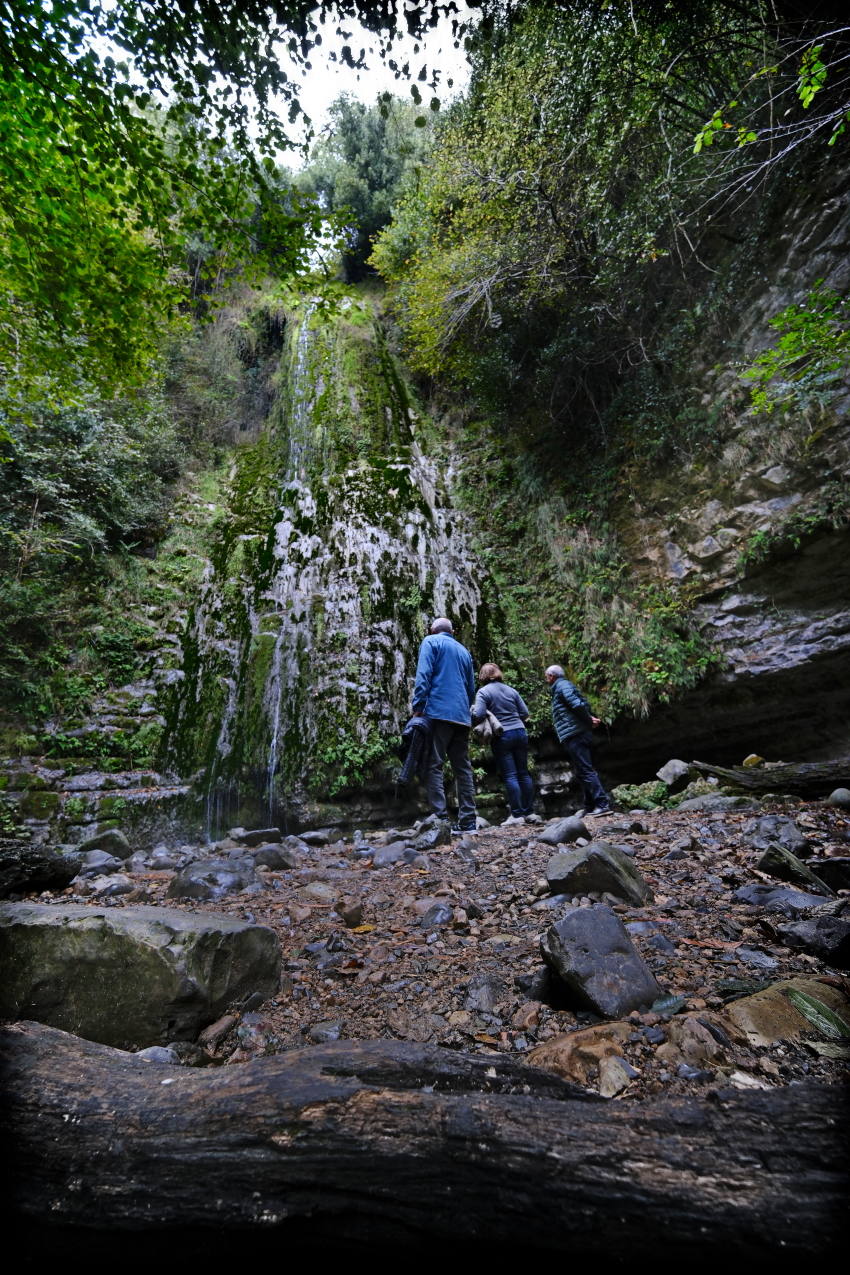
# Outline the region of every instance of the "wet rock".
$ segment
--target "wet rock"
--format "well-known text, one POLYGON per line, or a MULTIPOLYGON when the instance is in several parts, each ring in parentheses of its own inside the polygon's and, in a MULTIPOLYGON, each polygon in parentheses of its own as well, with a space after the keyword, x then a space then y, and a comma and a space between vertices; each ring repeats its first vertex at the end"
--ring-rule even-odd
POLYGON ((731 1030, 742 1036, 751 1046, 763 1048, 784 1040, 794 1041, 814 1031, 812 1024, 789 999, 788 992, 793 989, 824 1004, 835 1013, 845 1018, 850 1014, 850 1001, 844 992, 817 979, 801 977, 774 983, 767 988, 752 995, 738 999, 726 1006, 719 1018, 727 1022, 731 1030))
POLYGON ((547 823, 544 829, 537 834, 537 839, 547 845, 557 845, 576 841, 580 837, 590 838, 590 834, 583 820, 577 816, 570 816, 547 823))
POLYGON ((623 1047, 631 1034, 631 1027, 628 1023, 615 1022, 598 1025, 574 1032, 560 1035, 530 1051, 525 1060, 531 1065, 543 1068, 567 1079, 583 1085, 591 1084, 598 1075, 601 1062, 608 1057, 621 1055, 623 1047))
POLYGON ((738 888, 733 895, 736 900, 791 917, 796 917, 809 908, 823 904, 824 900, 823 896, 792 889, 788 887, 774 887, 764 883, 755 883, 738 888))
POLYGON ((256 881, 252 863, 243 861, 213 859, 190 864, 171 880, 167 893, 168 898, 185 898, 212 901, 242 890, 256 881))
POLYGON ((546 866, 546 877, 553 892, 573 895, 606 892, 638 907, 653 900, 652 891, 630 858, 617 847, 603 841, 595 841, 582 848, 553 856, 546 866))
POLYGON ((420 925, 425 929, 432 929, 442 927, 449 924, 453 918, 453 908, 445 902, 436 902, 421 916, 420 925))
POLYGON ((736 951, 736 956, 739 961, 747 965, 757 968, 768 969, 776 969, 779 963, 777 959, 758 949, 749 948, 741 945, 736 951))
POLYGON ((302 842, 312 847, 321 847, 329 845, 338 835, 338 830, 333 828, 323 828, 303 832, 298 834, 302 842))
POLYGON ((111 873, 120 871, 125 865, 124 861, 102 850, 93 850, 82 855, 82 863, 80 871, 80 876, 107 875, 111 873))
POLYGON ((29 1018, 122 1049, 194 1038, 203 1026, 219 1017, 227 1006, 255 990, 272 997, 279 988, 280 947, 272 930, 224 917, 156 907, 104 907, 64 904, 0 904, 0 959, 5 973, 0 990, 0 1014, 9 1018, 29 1018))
POLYGON ((811 953, 832 966, 843 969, 850 968, 850 919, 834 916, 822 916, 779 927, 780 939, 791 948, 800 948, 811 953))
POLYGON ((443 821, 438 821, 433 825, 424 829, 418 833, 411 843, 411 848, 417 853, 426 852, 438 846, 451 844, 451 834, 449 824, 443 821))
POLYGON ((777 843, 769 846, 757 863, 758 870, 783 880, 790 881, 815 893, 829 896, 833 894, 833 890, 789 850, 777 843))
POLYGON ((116 897, 132 893, 136 888, 135 884, 130 877, 122 873, 116 873, 112 875, 99 875, 83 878, 77 886, 77 893, 83 896, 103 897, 116 897))
POLYGON ((581 1002, 605 1017, 616 1018, 636 1008, 649 1005, 662 995, 662 990, 629 938, 620 920, 608 906, 600 904, 573 910, 562 920, 549 928, 541 939, 541 952, 544 959, 581 1002))
POLYGON ((850 809, 850 789, 842 787, 832 791, 826 800, 829 805, 844 809, 850 809))
POLYGON ((103 851, 121 860, 128 859, 132 853, 130 844, 125 834, 119 829, 107 829, 81 842, 78 847, 79 854, 84 855, 92 851, 103 851))
POLYGON ((481 972, 473 975, 468 986, 464 1004, 465 1010, 491 1013, 504 998, 507 990, 503 981, 497 975, 487 972, 481 972))
POLYGON ((45 889, 61 890, 78 874, 82 862, 76 853, 64 855, 46 846, 36 846, 27 841, 4 837, 0 843, 0 897, 6 897, 13 893, 22 894, 45 889))
POLYGON ((672 759, 656 772, 657 778, 665 784, 670 792, 674 794, 683 790, 687 785, 690 779, 690 766, 680 759, 672 759))
POLYGON ((136 1051, 135 1057, 153 1063, 169 1065, 180 1065, 180 1058, 176 1051, 170 1046, 151 1046, 144 1049, 136 1051))

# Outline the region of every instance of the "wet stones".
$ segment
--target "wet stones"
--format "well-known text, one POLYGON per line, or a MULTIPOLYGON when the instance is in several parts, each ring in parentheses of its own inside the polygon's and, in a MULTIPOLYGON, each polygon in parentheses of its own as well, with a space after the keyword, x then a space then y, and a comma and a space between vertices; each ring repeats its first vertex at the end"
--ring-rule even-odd
POLYGON ((754 883, 742 887, 735 891, 733 897, 738 901, 762 908, 768 911, 781 913, 789 917, 797 917, 809 908, 824 904, 823 895, 804 892, 787 887, 774 887, 766 883, 754 883))
POLYGON ((167 891, 167 898, 213 901, 231 893, 240 891, 256 883, 253 860, 248 857, 235 860, 225 859, 201 860, 190 864, 174 877, 167 891))
POLYGON ((68 904, 7 904, 0 905, 0 955, 5 975, 0 993, 0 1014, 11 1019, 28 1018, 122 1049, 194 1039, 202 1027, 220 1016, 229 1005, 256 991, 265 997, 274 995, 280 982, 280 947, 273 930, 225 917, 154 907, 103 908, 68 904))
POLYGON ((649 1005, 664 993, 632 943, 622 923, 610 908, 602 904, 575 909, 546 931, 540 942, 542 957, 580 1002, 605 1017, 618 1018, 634 1009, 649 1005))
POLYGON ((537 839, 545 844, 554 846, 575 841, 581 837, 589 838, 590 834, 582 819, 577 816, 571 816, 556 820, 547 824, 543 831, 538 834, 537 839))
POLYGON ((587 895, 591 893, 606 893, 638 907, 653 900, 652 891, 628 855, 615 846, 603 841, 597 841, 576 850, 552 856, 546 867, 546 878, 553 893, 571 895, 587 895))

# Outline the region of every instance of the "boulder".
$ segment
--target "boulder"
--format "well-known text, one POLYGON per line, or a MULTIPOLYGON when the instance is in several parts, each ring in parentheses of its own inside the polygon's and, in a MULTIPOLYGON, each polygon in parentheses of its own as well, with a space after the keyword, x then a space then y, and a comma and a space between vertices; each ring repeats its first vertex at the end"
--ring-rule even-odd
POLYGON ((546 877, 553 894, 584 895, 593 892, 610 894, 637 907, 653 901, 653 892, 630 858, 617 847, 603 841, 595 841, 584 847, 553 856, 546 866, 546 877))
POLYGON ((80 859, 75 855, 63 855, 48 847, 33 845, 25 841, 5 837, 0 844, 0 897, 6 897, 11 893, 23 894, 46 889, 62 890, 77 874, 81 867, 80 859))
POLYGON ((807 839, 793 819, 786 816, 769 815, 757 819, 754 824, 748 827, 751 837, 751 842, 754 847, 760 849, 767 849, 773 845, 778 844, 793 855, 799 855, 808 848, 807 839))
POLYGON ((256 882, 253 861, 244 859, 232 860, 213 859, 191 863, 172 879, 167 892, 167 898, 184 898, 208 901, 214 901, 230 893, 237 892, 256 882))
POLYGON ((228 835, 232 840, 249 847, 257 847, 269 843, 278 843, 282 841, 283 835, 278 827, 260 829, 246 830, 242 828, 236 828, 229 830, 228 835))
POLYGON ((687 786, 690 779, 690 766, 685 762, 678 759, 670 759, 660 770, 656 772, 657 778, 665 784, 671 793, 677 793, 681 791, 687 786))
POLYGON ((761 907, 768 911, 778 912, 789 917, 798 917, 802 912, 824 903, 823 896, 786 887, 774 887, 766 883, 752 883, 737 889, 732 896, 738 901, 761 907))
POLYGON ((269 998, 279 989, 281 949, 272 930, 226 917, 148 906, 118 908, 78 905, 0 904, 0 959, 5 973, 0 990, 0 1013, 3 1017, 32 1019, 117 1048, 131 1049, 196 1037, 200 1029, 220 1016, 228 1006, 254 992, 269 998))
POLYGON ((788 992, 795 990, 823 1004, 833 1012, 844 1018, 850 1017, 850 1002, 843 991, 815 978, 801 977, 774 983, 761 991, 734 1001, 725 1007, 720 1017, 728 1021, 732 1030, 743 1036, 751 1047, 764 1048, 783 1040, 795 1041, 816 1030, 812 1024, 789 998, 788 992))
POLYGON ((287 846, 276 843, 265 843, 252 850, 250 856, 256 866, 264 866, 272 870, 279 870, 292 869, 299 866, 300 859, 297 853, 287 846))
POLYGON ((745 810, 752 809, 754 805, 753 799, 741 796, 734 796, 718 794, 707 794, 684 800, 677 808, 682 811, 693 810, 703 810, 711 812, 720 812, 732 810, 745 810))
POLYGON ((576 841, 579 837, 590 838, 590 833, 580 816, 570 816, 549 822, 536 838, 547 845, 557 845, 576 841))
POLYGON ((584 1085, 592 1084, 604 1059, 621 1055, 625 1043, 633 1032, 632 1024, 615 1022, 602 1024, 574 1032, 560 1035, 536 1047, 527 1054, 527 1062, 532 1065, 553 1072, 565 1079, 584 1085))
POLYGON ((827 798, 827 804, 844 809, 850 809, 850 789, 843 787, 839 787, 831 792, 827 798))
POLYGON ((832 888, 783 845, 776 843, 769 846, 756 865, 760 871, 803 887, 814 893, 830 896, 834 894, 832 888))
POLYGON ((850 968, 850 918, 826 915, 801 921, 779 927, 779 934, 782 942, 791 947, 804 949, 821 959, 829 965, 843 969, 850 968))
POLYGON ((107 829, 88 838, 80 843, 78 850, 80 854, 85 854, 91 851, 103 851, 121 860, 128 859, 132 853, 132 849, 126 835, 119 829, 107 829))
POLYGON ((569 914, 547 930, 541 939, 541 952, 545 960, 579 1001, 604 1017, 617 1019, 633 1010, 650 1004, 664 993, 632 943, 621 922, 608 905, 593 905, 571 910, 569 914))

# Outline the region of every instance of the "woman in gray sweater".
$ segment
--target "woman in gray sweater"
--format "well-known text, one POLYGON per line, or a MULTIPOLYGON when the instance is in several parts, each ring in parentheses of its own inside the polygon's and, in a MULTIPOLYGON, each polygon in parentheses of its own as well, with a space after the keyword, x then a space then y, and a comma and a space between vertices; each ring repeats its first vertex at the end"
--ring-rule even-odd
POLYGON ((479 722, 485 719, 488 710, 498 718, 503 728, 502 734, 491 738, 491 746, 504 782, 512 821, 523 821, 533 814, 534 786, 527 767, 528 737, 524 724, 529 715, 529 710, 517 691, 504 683, 502 672, 495 663, 486 663, 480 668, 479 677, 480 686, 472 711, 473 722, 479 722))

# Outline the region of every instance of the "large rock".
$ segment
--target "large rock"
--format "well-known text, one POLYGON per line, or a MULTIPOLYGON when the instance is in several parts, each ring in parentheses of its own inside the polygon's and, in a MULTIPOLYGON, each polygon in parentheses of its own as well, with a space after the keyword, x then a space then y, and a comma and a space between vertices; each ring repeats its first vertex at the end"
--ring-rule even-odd
POLYGON ((11 893, 21 894, 47 889, 62 889, 75 877, 80 868, 80 859, 75 856, 64 856, 45 846, 36 846, 24 841, 8 838, 0 842, 0 897, 6 897, 11 893))
POLYGON ((634 1029, 630 1023, 614 1022, 594 1026, 586 1029, 557 1036, 534 1048, 525 1058, 529 1064, 553 1072, 565 1079, 584 1085, 591 1084, 598 1074, 600 1066, 605 1058, 620 1056, 634 1029))
POLYGON ((752 844, 759 849, 767 849, 777 843, 793 855, 798 855, 808 848, 807 839, 794 820, 787 816, 767 815, 756 820, 754 826, 748 829, 751 834, 752 844))
POLYGON ((605 904, 571 909, 566 917, 549 928, 541 939, 541 951, 544 959, 579 1001, 605 1017, 618 1018, 659 998, 663 993, 651 972, 636 950, 618 917, 605 904))
POLYGON ((801 948, 813 954, 828 964, 842 969, 850 968, 850 917, 844 916, 825 915, 781 926, 779 930, 781 940, 790 947, 801 948))
POLYGON ((733 895, 737 901, 761 907, 768 911, 780 913, 789 917, 797 917, 810 908, 824 904, 823 896, 787 887, 774 887, 766 883, 750 883, 736 890, 733 895))
POLYGON ((227 859, 200 860, 190 864, 174 877, 168 888, 167 897, 214 901, 230 893, 237 892, 256 882, 253 859, 247 857, 233 860, 227 859))
POLYGON ((748 810, 753 808, 755 803, 752 798, 719 794, 706 794, 682 801, 677 808, 681 811, 698 810, 713 812, 721 812, 733 810, 748 810))
POLYGON ((603 841, 597 841, 578 849, 553 856, 546 866, 546 877, 552 892, 556 894, 585 895, 592 892, 610 894, 636 906, 651 902, 654 896, 651 889, 629 857, 615 846, 603 841))
POLYGON ((671 759, 656 772, 657 778, 662 781, 673 794, 680 792, 687 786, 690 780, 690 766, 685 762, 679 759, 671 759))
POLYGON ((257 991, 265 999, 279 990, 280 950, 274 931, 226 917, 196 914, 150 906, 117 908, 77 905, 0 904, 0 964, 5 972, 0 989, 0 1016, 32 1019, 123 1050, 194 1037, 231 1005, 257 991))
POLYGON ((806 889, 811 892, 830 896, 835 893, 824 881, 813 873, 798 857, 779 843, 769 845, 757 863, 758 870, 806 889))
POLYGON ((816 1030, 810 1020, 790 1000, 787 992, 795 990, 821 1003, 833 1012, 844 1018, 850 1017, 850 1002, 842 990, 814 978, 801 977, 775 983, 759 992, 737 1000, 726 1006, 721 1017, 729 1021, 733 1029, 742 1034, 752 1047, 764 1048, 783 1040, 794 1041, 805 1035, 814 1034, 816 1030))
POLYGON ((102 851, 121 860, 131 857, 132 851, 128 838, 120 829, 106 829, 82 841, 78 848, 81 855, 93 851, 102 851))
POLYGON ((590 833, 580 816, 570 816, 549 822, 543 831, 539 833, 537 839, 542 842, 549 845, 557 845, 575 841, 580 837, 589 838, 590 833))

